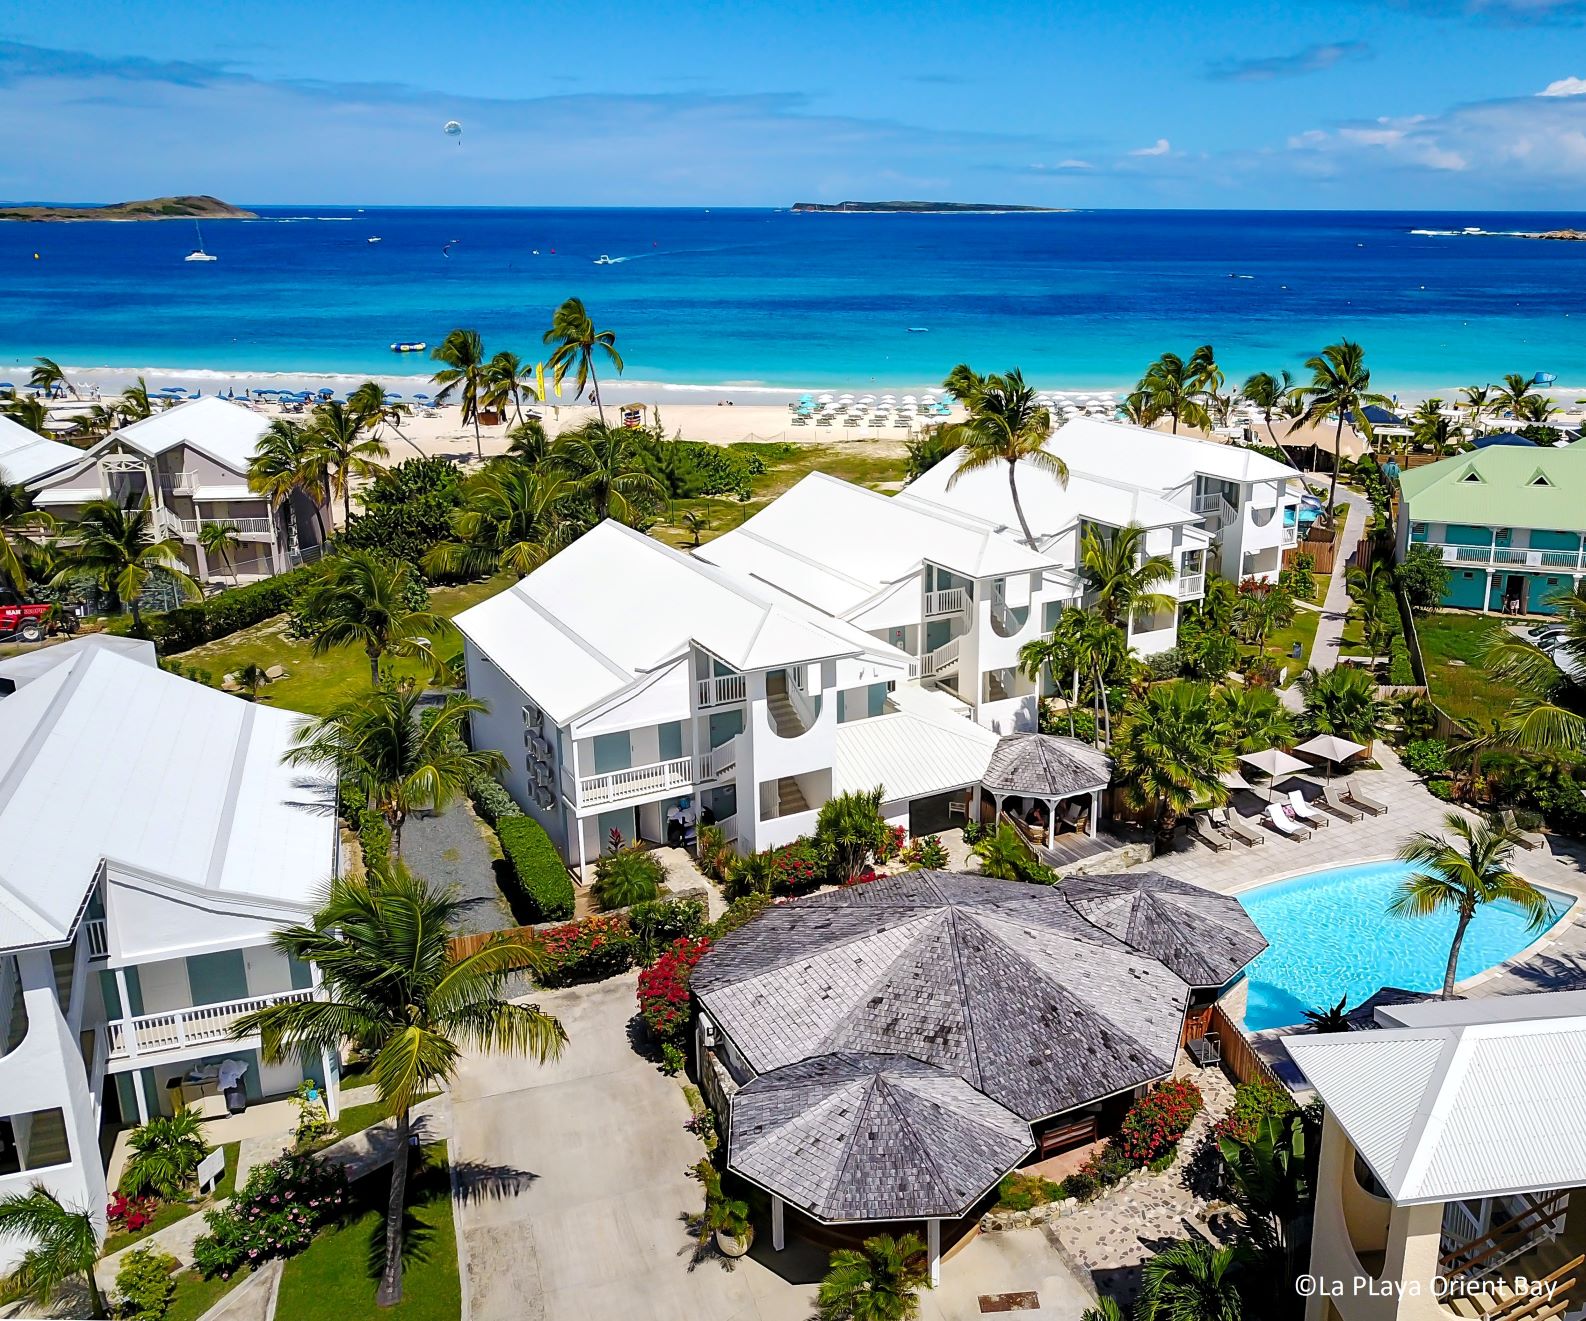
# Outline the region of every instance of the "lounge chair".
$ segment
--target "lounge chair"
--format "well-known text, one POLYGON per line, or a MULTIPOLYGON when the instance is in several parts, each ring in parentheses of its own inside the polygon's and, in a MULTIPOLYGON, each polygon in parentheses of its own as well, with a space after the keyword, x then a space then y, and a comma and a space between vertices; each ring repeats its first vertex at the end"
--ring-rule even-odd
POLYGON ((1222 851, 1231 848, 1231 841, 1210 820, 1204 812, 1193 812, 1190 817, 1189 831, 1192 835, 1216 851, 1222 851))
POLYGON ((1360 820, 1363 814, 1360 810, 1347 804, 1336 792, 1331 781, 1326 781, 1322 789, 1321 798, 1324 807, 1348 822, 1355 822, 1360 820))
POLYGON ((1501 823, 1509 830, 1514 833, 1520 846, 1528 850, 1545 849, 1546 845, 1545 839, 1540 833, 1528 830, 1520 826, 1513 810, 1504 810, 1501 814, 1501 823))
POLYGON ((1272 803, 1266 807, 1264 816, 1268 825, 1282 834, 1297 840, 1308 839, 1312 832, 1310 827, 1290 818, 1280 804, 1272 803))
POLYGON ((1299 790, 1290 790, 1287 805, 1291 815, 1299 821, 1312 826, 1324 827, 1330 824, 1328 817, 1312 808, 1299 790))
POLYGON ((1224 831, 1231 837, 1238 840, 1249 847, 1254 847, 1265 843, 1265 837, 1250 827, 1238 813, 1215 807, 1209 814, 1213 825, 1224 831))
POLYGON ((1343 796, 1351 803, 1357 807, 1374 816, 1382 815, 1388 812, 1389 808, 1360 791, 1351 779, 1343 792, 1343 796))

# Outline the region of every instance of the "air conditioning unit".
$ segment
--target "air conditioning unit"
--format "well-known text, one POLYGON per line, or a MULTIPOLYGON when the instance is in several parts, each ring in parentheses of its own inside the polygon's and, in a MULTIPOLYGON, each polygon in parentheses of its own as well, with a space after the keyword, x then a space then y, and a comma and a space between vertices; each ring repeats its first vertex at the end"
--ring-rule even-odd
POLYGON ((526 728, 538 729, 543 723, 543 712, 538 706, 529 702, 522 707, 523 720, 526 728))
POLYGON ((533 770, 533 776, 536 784, 548 786, 552 781, 552 773, 550 767, 543 763, 536 763, 533 770))
POLYGON ((542 759, 549 759, 551 752, 551 746, 548 740, 537 734, 531 738, 531 744, 538 756, 542 759))
POLYGON ((535 794, 535 802, 541 807, 547 809, 551 808, 555 801, 552 791, 547 787, 540 787, 535 794))

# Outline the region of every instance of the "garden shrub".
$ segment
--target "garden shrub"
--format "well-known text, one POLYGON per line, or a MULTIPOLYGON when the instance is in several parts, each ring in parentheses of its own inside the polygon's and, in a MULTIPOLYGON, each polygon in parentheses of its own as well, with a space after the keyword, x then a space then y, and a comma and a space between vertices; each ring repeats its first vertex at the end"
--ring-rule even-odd
POLYGON ((702 824, 698 827, 696 847, 698 865, 706 876, 718 882, 725 880, 735 857, 734 851, 720 827, 710 824, 702 824))
POLYGON ((659 897, 666 875, 663 865, 643 844, 636 843, 604 852, 596 862, 593 892, 599 908, 609 911, 652 901, 659 897))
POLYGON ((130 1197, 118 1191, 111 1194, 106 1211, 106 1216, 109 1227, 131 1233, 141 1231, 152 1221, 157 1205, 156 1199, 149 1197, 130 1197))
POLYGON ((1063 1199, 1067 1193, 1064 1185, 1042 1177, 1013 1171, 1005 1175, 999 1183, 996 1210, 1027 1211, 1036 1206, 1048 1204, 1063 1199))
POLYGON ((1176 646, 1143 658, 1150 677, 1153 681, 1164 681, 1178 677, 1185 662, 1176 646))
POLYGON ((1110 1146, 1116 1146, 1121 1154, 1136 1166, 1148 1164, 1177 1144, 1204 1103, 1198 1086, 1189 1078, 1172 1078, 1164 1082, 1139 1099, 1131 1106, 1110 1146))
POLYGON ((948 866, 948 855, 939 837, 935 835, 929 835, 911 841, 901 854, 901 861, 910 869, 922 868, 932 870, 942 870, 948 866))
POLYGON ((174 654, 230 635, 289 609, 314 570, 308 567, 300 567, 256 583, 225 590, 199 603, 181 606, 164 614, 147 616, 144 621, 149 634, 163 654, 174 654))
POLYGON ((690 1025, 690 980, 693 969, 712 945, 708 937, 676 940, 654 963, 640 973, 637 993, 640 1015, 653 1039, 660 1043, 670 1042, 675 1045, 685 1039, 690 1025))
POLYGON ((635 905, 628 910, 626 916, 636 944, 636 956, 641 963, 650 963, 677 940, 697 936, 705 927, 708 915, 704 899, 684 896, 659 899, 635 905))
POLYGON ((468 776, 467 789, 469 797, 480 817, 494 829, 505 819, 524 815, 511 795, 501 784, 490 775, 480 772, 476 772, 468 776))
POLYGON ((204 1139, 197 1111, 184 1108, 171 1116, 156 1116, 132 1129, 128 1136, 129 1154, 119 1182, 119 1190, 134 1198, 149 1195, 168 1200, 179 1196, 195 1181, 197 1168, 213 1148, 204 1139))
POLYGON ((1434 738, 1423 738, 1410 743, 1403 749, 1403 762, 1414 774, 1429 778, 1445 774, 1449 771, 1448 745, 1445 740, 1434 738))
POLYGON ((140 1247, 130 1251, 123 1256, 115 1278, 115 1315, 125 1321, 164 1321, 176 1290, 176 1282, 172 1274, 179 1264, 174 1257, 146 1247, 140 1247))
POLYGON ((1233 1103, 1228 1112, 1214 1125, 1213 1134, 1216 1139, 1227 1138, 1241 1142, 1252 1141, 1260 1121, 1267 1116, 1282 1116, 1297 1108, 1290 1094, 1282 1087, 1272 1082, 1260 1079, 1237 1084, 1233 1103))
POLYGON ((796 894, 819 884, 822 877, 822 858, 815 843, 807 838, 801 838, 770 851, 773 893, 796 894))
POLYGON ((244 1185, 225 1207, 206 1213, 208 1232, 199 1236, 193 1247, 194 1265, 206 1278, 227 1277, 243 1266, 256 1268, 272 1258, 292 1256, 306 1248, 319 1226, 339 1215, 349 1196, 345 1170, 338 1164, 323 1163, 311 1156, 289 1154, 251 1170, 244 1185))
POLYGON ((338 537, 338 543, 346 548, 381 552, 406 561, 418 571, 423 555, 439 542, 452 538, 452 516, 459 503, 461 478, 458 468, 448 460, 411 458, 381 472, 362 492, 362 511, 338 537))
POLYGON ((543 929, 536 934, 535 942, 544 958, 544 965, 536 977, 542 986, 553 988, 606 979, 626 971, 634 964, 637 944, 624 914, 595 915, 579 921, 543 929))
POLYGON ((574 909, 574 888, 572 879, 548 834, 534 818, 522 814, 498 819, 498 835, 520 897, 532 922, 564 920, 572 916, 574 909))
POLYGON ((1297 599, 1310 601, 1315 591, 1315 558, 1313 554, 1303 551, 1297 551, 1290 556, 1289 564, 1280 570, 1278 584, 1284 587, 1297 599))
POLYGON ((709 925, 705 933, 714 940, 718 940, 743 926, 774 902, 770 894, 751 894, 739 898, 730 903, 725 913, 709 925))
POLYGON ((1059 707, 1048 698, 1041 705, 1039 716, 1039 731, 1043 734, 1075 738, 1084 742, 1094 744, 1097 737, 1096 713, 1090 708, 1080 707, 1069 709, 1059 707))
POLYGON ((1456 797, 1455 784, 1450 780, 1434 780, 1428 782, 1427 787, 1434 797, 1446 802, 1453 802, 1456 797))
POLYGON ((1410 545, 1406 558, 1396 567, 1395 577, 1411 609, 1422 613, 1440 604, 1448 590, 1451 574, 1439 553, 1428 545, 1410 545))
POLYGON ((1416 679, 1407 643, 1402 633, 1397 632, 1392 635, 1389 647, 1388 683, 1392 685, 1415 685, 1416 679))

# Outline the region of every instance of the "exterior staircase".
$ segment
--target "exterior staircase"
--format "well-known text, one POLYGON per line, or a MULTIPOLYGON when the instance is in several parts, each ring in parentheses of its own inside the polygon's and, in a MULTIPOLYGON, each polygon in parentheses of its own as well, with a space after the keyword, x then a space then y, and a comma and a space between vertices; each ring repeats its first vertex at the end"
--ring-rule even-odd
POLYGON ((25 1169, 34 1170, 71 1162, 71 1154, 62 1112, 57 1110, 35 1112, 28 1132, 23 1164, 25 1169))
POLYGON ((4 1032, 0 1032, 0 1054, 7 1053, 22 1041, 28 1031, 28 1016, 22 987, 13 961, 5 978, 0 980, 0 988, 10 987, 10 1002, 8 1007, 0 1006, 0 1012, 5 1012, 4 1032))
POLYGON ((787 691, 787 675, 784 669, 767 673, 767 706, 769 715, 778 735, 784 738, 794 738, 805 732, 806 727, 792 703, 787 691))
POLYGON ((50 949, 50 957, 56 988, 58 1001, 63 1015, 68 1012, 74 987, 75 965, 76 960, 75 945, 67 945, 50 949))
POLYGON ((779 804, 778 815, 784 817, 808 811, 809 805, 796 779, 792 777, 782 777, 777 782, 778 800, 779 804))

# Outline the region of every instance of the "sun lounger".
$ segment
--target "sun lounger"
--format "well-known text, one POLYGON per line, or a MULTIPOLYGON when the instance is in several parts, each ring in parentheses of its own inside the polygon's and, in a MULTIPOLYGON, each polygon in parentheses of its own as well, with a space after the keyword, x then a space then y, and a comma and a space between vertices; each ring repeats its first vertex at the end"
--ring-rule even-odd
POLYGON ((1328 780, 1322 788, 1321 801, 1326 808, 1347 821, 1352 822, 1359 821, 1363 815, 1360 810, 1344 802, 1334 789, 1332 783, 1328 780))
POLYGON ((1330 824, 1329 819, 1323 814, 1313 809, 1298 790, 1290 790, 1288 797, 1288 807, 1291 815, 1300 821, 1310 825, 1324 827, 1330 824))
POLYGON ((1233 838, 1238 840, 1249 847, 1254 847, 1265 843, 1265 837, 1250 827, 1239 813, 1218 808, 1211 811, 1210 817, 1213 824, 1233 838))
POLYGON ((1222 851, 1231 848, 1231 842, 1210 820, 1203 812, 1195 812, 1191 814, 1189 828, 1192 835, 1216 851, 1222 851))
POLYGON ((1265 819, 1268 825, 1282 834, 1297 840, 1307 839, 1312 833, 1310 827, 1292 819, 1285 812, 1281 805, 1273 803, 1265 808, 1265 819))
POLYGON ((1505 810, 1501 815, 1502 824, 1514 834, 1520 846, 1528 850, 1545 849, 1546 840, 1541 834, 1521 827, 1513 811, 1505 810))
POLYGON ((1366 795, 1355 786, 1354 782, 1350 781, 1344 792, 1344 797, 1351 803, 1374 816, 1386 814, 1389 810, 1386 806, 1366 795))

